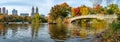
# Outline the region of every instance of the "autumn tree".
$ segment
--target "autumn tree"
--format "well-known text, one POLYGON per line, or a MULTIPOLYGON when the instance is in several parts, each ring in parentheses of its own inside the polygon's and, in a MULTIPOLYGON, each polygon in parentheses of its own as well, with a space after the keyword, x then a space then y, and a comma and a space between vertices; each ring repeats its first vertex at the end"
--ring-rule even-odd
POLYGON ((0 14, 0 22, 3 22, 3 18, 4 18, 3 14, 0 14))
POLYGON ((89 8, 83 5, 82 7, 81 5, 80 11, 82 15, 86 15, 89 14, 89 8))
POLYGON ((83 6, 75 8, 72 8, 71 10, 71 14, 74 18, 74 16, 87 15, 89 12, 89 8, 83 5, 83 6))
POLYGON ((105 9, 104 11, 105 8, 104 8, 98 4, 94 9, 93 7, 95 14, 104 14, 105 9))
POLYGON ((74 17, 75 15, 75 13, 74 8, 71 8, 71 16, 74 17))
POLYGON ((71 9, 71 13, 72 17, 76 16, 80 16, 81 15, 80 8, 81 7, 76 7, 78 8, 73 8, 71 9))
POLYGON ((52 20, 56 20, 58 18, 62 18, 63 19, 68 16, 69 13, 70 15, 70 7, 67 3, 63 3, 59 5, 54 5, 56 6, 52 7, 52 9, 51 9, 49 14, 52 20))

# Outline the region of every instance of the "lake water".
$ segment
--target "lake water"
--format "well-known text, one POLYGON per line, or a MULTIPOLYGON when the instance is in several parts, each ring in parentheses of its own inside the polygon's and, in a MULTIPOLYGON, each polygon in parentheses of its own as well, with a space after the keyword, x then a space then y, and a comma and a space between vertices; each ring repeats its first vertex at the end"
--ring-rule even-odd
MULTIPOLYGON (((97 28, 93 28, 89 27, 90 28, 85 27, 81 27, 70 24, 51 24, 44 23, 40 24, 39 25, 37 24, 31 25, 33 24, 0 24, 0 42, 92 42, 93 38, 94 40, 95 35, 96 35, 101 32, 105 30, 106 28, 101 27, 97 28)), ((100 24, 99 25, 100 27, 100 24)))

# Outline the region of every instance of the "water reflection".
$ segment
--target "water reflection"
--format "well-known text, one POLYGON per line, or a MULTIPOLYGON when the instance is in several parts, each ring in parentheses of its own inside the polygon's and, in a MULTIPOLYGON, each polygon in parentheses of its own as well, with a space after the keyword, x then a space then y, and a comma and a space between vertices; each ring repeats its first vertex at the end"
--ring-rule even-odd
POLYGON ((50 34, 52 39, 59 40, 63 40, 67 39, 68 35, 67 36, 67 31, 68 31, 66 26, 68 25, 64 26, 63 24, 56 24, 58 25, 54 24, 49 24, 49 28, 50 34))
POLYGON ((79 41, 83 42, 87 42, 92 41, 90 40, 94 38, 93 37, 104 30, 105 30, 106 25, 105 22, 96 22, 95 24, 95 21, 93 25, 92 23, 89 28, 83 27, 77 26, 79 25, 67 24, 0 24, 0 42, 41 42, 39 41, 44 42, 55 42, 59 41, 66 42, 71 42, 71 41, 75 42, 79 42, 79 41))
POLYGON ((32 24, 32 30, 31 28, 32 34, 31 32, 32 38, 34 38, 38 37, 38 33, 40 25, 38 24, 32 24))
POLYGON ((6 35, 8 28, 5 28, 7 27, 3 24, 0 24, 0 36, 3 36, 3 39, 7 38, 6 37, 6 35))

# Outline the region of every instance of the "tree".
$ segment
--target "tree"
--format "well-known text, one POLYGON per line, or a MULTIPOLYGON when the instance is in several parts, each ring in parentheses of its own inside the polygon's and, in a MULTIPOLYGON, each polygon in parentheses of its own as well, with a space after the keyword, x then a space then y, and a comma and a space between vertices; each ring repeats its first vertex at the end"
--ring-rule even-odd
POLYGON ((76 16, 80 16, 81 15, 80 8, 81 7, 76 7, 78 8, 72 8, 71 13, 72 17, 76 16))
POLYGON ((114 11, 112 9, 108 9, 107 12, 109 14, 114 14, 114 11))
POLYGON ((4 22, 3 21, 4 16, 1 14, 0 15, 0 22, 4 22))
POLYGON ((112 22, 114 23, 110 24, 110 26, 113 30, 114 33, 115 31, 115 33, 119 31, 120 29, 120 23, 118 22, 112 22))
POLYGON ((98 4, 95 8, 96 13, 101 13, 102 12, 101 8, 102 10, 102 6, 101 6, 98 4))
POLYGON ((88 7, 87 7, 83 5, 80 9, 81 14, 83 15, 87 15, 89 12, 89 11, 88 7))
POLYGON ((37 24, 41 22, 40 16, 41 17, 39 14, 35 14, 32 20, 33 25, 34 23, 37 24))
POLYGON ((108 7, 108 13, 110 14, 114 14, 115 13, 116 15, 117 11, 119 11, 118 5, 116 4, 110 4, 108 7))
POLYGON ((74 17, 75 15, 75 13, 74 8, 71 8, 71 16, 74 17))
POLYGON ((49 16, 52 18, 49 18, 55 21, 58 17, 59 19, 59 17, 63 19, 68 16, 69 13, 70 15, 70 7, 67 3, 63 3, 59 5, 56 5, 53 7, 52 8, 49 14, 49 16))
POLYGON ((95 10, 93 8, 89 8, 90 11, 88 12, 91 14, 96 14, 95 10))

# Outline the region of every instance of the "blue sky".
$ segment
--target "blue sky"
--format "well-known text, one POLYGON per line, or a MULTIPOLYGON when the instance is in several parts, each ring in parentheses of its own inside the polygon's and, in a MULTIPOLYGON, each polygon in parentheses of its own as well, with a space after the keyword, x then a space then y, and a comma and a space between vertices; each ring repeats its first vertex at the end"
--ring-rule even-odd
MULTIPOLYGON (((18 10, 18 14, 21 13, 31 13, 31 10, 32 6, 38 6, 39 10, 39 13, 42 14, 47 15, 49 12, 51 8, 52 7, 57 4, 60 4, 64 2, 68 3, 69 5, 73 7, 77 7, 83 5, 85 5, 91 7, 92 5, 92 3, 90 1, 86 0, 0 0, 0 7, 6 7, 8 9, 9 13, 10 14, 11 14, 11 10, 14 9, 18 10)), ((105 4, 103 1, 102 5, 105 6, 105 4)), ((114 2, 115 4, 116 2, 116 1, 114 2)), ((118 2, 119 1, 117 1, 117 2, 118 2)))

